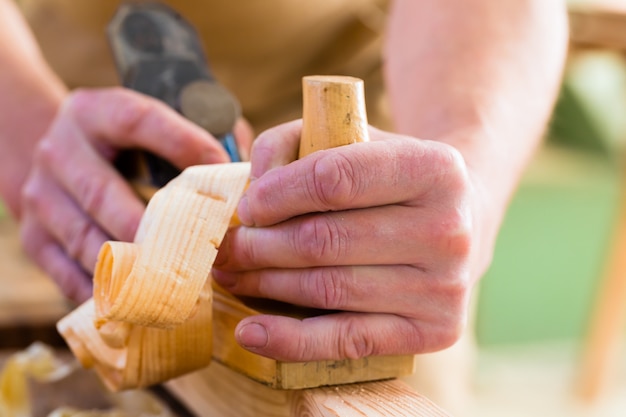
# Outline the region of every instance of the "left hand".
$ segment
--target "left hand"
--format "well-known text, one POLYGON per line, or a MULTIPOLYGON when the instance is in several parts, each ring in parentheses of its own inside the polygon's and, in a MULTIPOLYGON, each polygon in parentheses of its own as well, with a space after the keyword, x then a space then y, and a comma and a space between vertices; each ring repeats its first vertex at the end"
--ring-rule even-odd
POLYGON ((470 258, 474 241, 472 203, 474 194, 464 161, 458 152, 449 145, 370 129, 373 141, 316 152, 296 161, 301 128, 299 120, 262 133, 253 145, 251 183, 237 210, 244 225, 230 230, 220 249, 213 273, 217 282, 233 294, 274 299, 298 305, 331 310, 328 314, 301 320, 277 315, 255 315, 242 320, 235 331, 238 342, 249 351, 280 360, 297 361, 356 358, 374 355, 413 354, 441 350, 457 341, 466 321, 473 279, 470 258))
MULTIPOLYGON (((22 190, 20 233, 25 252, 57 283, 60 290, 69 298, 77 302, 84 302, 92 293, 91 278, 99 250, 106 240, 132 241, 144 210, 144 205, 112 163, 121 150, 131 148, 147 150, 167 160, 181 169, 191 165, 228 162, 228 156, 216 139, 156 99, 123 88, 78 89, 68 96, 44 135, 38 142, 28 176, 22 190)), ((235 135, 242 134, 246 127, 240 122, 235 135)), ((244 150, 245 144, 239 143, 244 150)))

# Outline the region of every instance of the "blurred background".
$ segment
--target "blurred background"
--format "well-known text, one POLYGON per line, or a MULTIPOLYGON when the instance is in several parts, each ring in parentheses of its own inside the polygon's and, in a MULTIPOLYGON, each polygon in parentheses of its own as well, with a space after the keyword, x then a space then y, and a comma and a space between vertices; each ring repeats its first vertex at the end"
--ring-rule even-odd
MULTIPOLYGON (((618 227, 620 213, 626 211, 623 195, 626 190, 624 164, 626 147, 626 0, 570 0, 572 45, 561 93, 543 144, 528 169, 512 202, 500 233, 492 266, 481 282, 476 319, 476 339, 478 347, 473 391, 476 402, 474 416, 626 416, 626 342, 626 269, 626 248, 621 281, 609 272, 616 258, 611 256, 623 230, 618 227), (607 324, 605 336, 594 346, 590 341, 599 324, 607 324), (593 321, 603 304, 617 306, 598 322, 593 321), (579 392, 585 382, 592 386, 585 396, 579 392), (594 381, 584 364, 588 365, 598 380, 594 381), (608 287, 608 296, 601 291, 608 287)), ((29 339, 40 337, 51 340, 56 337, 46 332, 46 324, 63 315, 68 308, 52 284, 24 259, 16 242, 7 240, 16 231, 0 204, 0 250, 32 269, 29 278, 7 285, 2 278, 17 276, 0 263, 0 347, 14 347, 29 339), (15 330, 23 325, 21 336, 15 330)))
MULTIPOLYGON (((494 262, 482 285, 479 319, 479 341, 485 345, 520 343, 549 339, 569 339, 581 336, 590 305, 592 292, 603 264, 617 218, 622 178, 621 172, 626 140, 626 62, 621 51, 610 48, 584 48, 573 45, 561 93, 542 148, 528 169, 513 200, 500 235, 494 262)), ((623 18, 622 34, 626 50, 626 18, 623 18)), ((626 13, 626 0, 612 1, 621 5, 626 13)))
POLYGON ((612 255, 625 231, 619 229, 619 215, 626 210, 623 205, 626 131, 626 0, 570 0, 569 4, 571 37, 570 55, 560 96, 542 147, 528 169, 512 202, 499 237, 492 267, 481 282, 477 319, 478 358, 476 388, 479 404, 476 415, 597 416, 626 416, 626 357, 624 347, 626 314, 626 251, 622 251, 623 265, 619 265, 619 255, 612 255))

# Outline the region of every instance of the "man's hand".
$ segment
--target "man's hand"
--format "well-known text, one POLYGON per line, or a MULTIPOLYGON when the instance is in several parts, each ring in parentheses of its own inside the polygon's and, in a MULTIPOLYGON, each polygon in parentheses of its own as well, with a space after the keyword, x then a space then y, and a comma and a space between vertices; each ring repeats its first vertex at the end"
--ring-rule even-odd
POLYGON ((472 284, 469 261, 473 241, 471 204, 472 190, 464 162, 459 153, 448 145, 372 130, 372 141, 317 152, 295 162, 302 124, 294 122, 265 132, 255 142, 252 152, 252 181, 238 208, 239 217, 245 226, 232 229, 220 249, 214 271, 216 281, 234 294, 275 299, 299 305, 330 310, 328 314, 302 320, 278 316, 262 315, 246 318, 236 328, 236 337, 240 344, 253 352, 280 360, 301 361, 350 358, 388 354, 410 354, 441 349, 456 341, 465 323, 472 284))
POLYGON ((99 249, 103 242, 110 239, 132 241, 144 209, 143 204, 111 163, 122 148, 142 148, 166 159, 181 169, 196 164, 228 162, 227 155, 219 143, 205 131, 194 125, 160 102, 128 90, 112 88, 96 90, 79 90, 68 97, 45 135, 38 143, 31 171, 22 193, 21 238, 27 252, 57 283, 65 295, 76 301, 83 301, 91 295, 91 277, 99 249))

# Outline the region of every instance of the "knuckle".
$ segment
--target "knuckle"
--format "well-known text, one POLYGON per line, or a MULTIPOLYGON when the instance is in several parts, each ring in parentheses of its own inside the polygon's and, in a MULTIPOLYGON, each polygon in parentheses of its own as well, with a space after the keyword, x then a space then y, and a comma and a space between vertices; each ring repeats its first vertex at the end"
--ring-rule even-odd
POLYGON ((446 287, 446 294, 453 311, 457 316, 461 315, 464 310, 471 291, 471 286, 469 282, 469 274, 457 273, 450 279, 446 287))
POLYGON ((375 354, 374 335, 369 334, 369 333, 357 320, 350 318, 345 323, 342 329, 342 334, 338 335, 338 353, 340 358, 354 359, 358 359, 375 354))
POLYGON ((446 226, 447 244, 447 248, 451 254, 464 258, 469 256, 472 244, 472 231, 471 216, 468 211, 461 209, 453 209, 448 216, 449 221, 446 226))
POLYGON ((132 137, 137 130, 139 130, 145 119, 149 117, 152 110, 147 100, 129 99, 119 100, 116 104, 115 109, 112 113, 110 123, 122 134, 128 135, 132 137))
POLYGON ((439 318, 439 324, 435 339, 435 347, 439 349, 448 347, 454 344, 461 336, 468 320, 468 307, 470 292, 470 286, 467 279, 456 277, 445 288, 445 307, 446 314, 442 314, 439 318))
POLYGON ((347 278, 343 268, 332 267, 330 268, 317 268, 312 272, 313 276, 304 277, 299 281, 302 287, 300 291, 304 294, 311 294, 313 307, 331 310, 339 310, 344 308, 350 304, 349 298, 349 292, 346 284, 347 278))
POLYGON ((465 177, 466 165, 463 156, 459 150, 452 146, 436 142, 435 144, 438 157, 437 163, 444 168, 445 172, 452 174, 455 177, 465 177))
POLYGON ((123 110, 125 102, 122 98, 129 95, 129 90, 121 87, 94 88, 84 87, 78 87, 69 92, 60 110, 60 114, 64 118, 68 118, 76 120, 80 120, 82 114, 87 114, 96 111, 98 107, 107 101, 114 101, 113 108, 117 110, 123 110))
POLYGON ((275 196, 275 189, 269 184, 263 181, 254 183, 254 187, 251 186, 246 192, 249 199, 254 202, 249 205, 252 217, 256 220, 264 210, 273 212, 278 208, 275 196))
POLYGON ((432 151, 429 155, 430 157, 430 165, 437 168, 432 170, 432 174, 436 183, 433 189, 438 190, 445 190, 455 196, 464 194, 469 188, 469 181, 466 164, 462 155, 456 148, 442 143, 435 142, 430 144, 433 146, 432 151))
POLYGON ((63 158, 63 149, 62 149, 54 144, 52 138, 48 136, 44 136, 38 143, 35 148, 33 158, 35 162, 44 166, 54 166, 56 162, 63 158))
POLYGON ((321 210, 330 210, 339 206, 340 204, 353 201, 359 193, 360 187, 358 179, 357 168, 354 164, 355 162, 339 153, 326 153, 314 163, 313 171, 306 184, 308 189, 314 200, 318 201, 321 210))
POLYGON ((336 263, 348 252, 349 238, 347 231, 339 225, 340 224, 327 216, 312 216, 303 220, 293 235, 293 246, 296 253, 307 262, 312 265, 323 263, 328 264, 336 263))
POLYGON ((452 146, 445 146, 443 154, 447 161, 449 169, 454 172, 460 175, 465 173, 465 166, 466 166, 464 158, 460 151, 456 148, 452 146))
POLYGON ((437 298, 442 308, 447 314, 440 316, 441 320, 445 321, 450 318, 454 321, 461 317, 463 317, 469 304, 473 287, 467 265, 463 264, 455 268, 451 268, 446 272, 442 273, 433 283, 434 287, 432 288, 433 294, 437 294, 437 298))
POLYGON ((465 321, 462 316, 454 314, 447 314, 442 317, 440 316, 436 322, 426 323, 422 321, 413 319, 406 319, 410 321, 410 330, 403 329, 403 336, 407 342, 408 352, 414 354, 433 352, 439 351, 450 347, 456 343, 461 337, 463 333, 465 325, 465 321))
POLYGON ((274 150, 271 131, 266 130, 261 132, 253 142, 251 146, 251 155, 254 155, 255 159, 259 159, 267 156, 271 156, 274 154, 274 150))
POLYGON ((244 227, 240 228, 237 228, 237 235, 233 236, 237 244, 232 246, 236 248, 236 252, 230 249, 231 246, 227 246, 228 252, 228 257, 236 258, 244 263, 255 264, 258 260, 258 255, 255 249, 257 240, 253 237, 254 230, 244 227))
POLYGON ((62 110, 66 112, 71 115, 77 114, 84 110, 84 108, 89 101, 89 94, 90 90, 85 88, 77 88, 69 92, 69 93, 65 101, 62 110))
POLYGON ((82 220, 79 220, 72 222, 66 230, 66 234, 64 237, 64 243, 68 256, 73 259, 82 259, 83 254, 85 253, 88 245, 91 232, 94 226, 90 223, 82 220))
POLYGON ((430 222, 430 228, 428 237, 434 245, 436 241, 441 250, 449 256, 455 258, 460 259, 469 257, 472 247, 472 226, 471 213, 463 206, 460 207, 454 206, 443 210, 438 216, 439 221, 430 222))
POLYGON ((305 361, 312 360, 318 356, 318 351, 320 348, 320 342, 309 337, 306 337, 302 335, 298 335, 294 342, 296 355, 295 356, 298 361, 305 361))
POLYGON ((43 189, 39 181, 29 178, 25 183, 21 190, 21 198, 22 206, 27 209, 35 210, 43 204, 41 197, 43 189))
POLYGON ((450 347, 456 343, 461 337, 463 333, 465 326, 465 321, 459 317, 457 320, 451 321, 444 326, 437 332, 436 339, 436 343, 434 348, 438 350, 443 349, 450 347))
POLYGON ((80 205, 88 214, 93 215, 99 212, 106 200, 106 196, 111 183, 104 176, 83 176, 78 177, 76 181, 76 194, 80 205))
POLYGON ((426 338, 422 329, 419 322, 413 319, 406 319, 410 321, 409 331, 405 334, 408 341, 410 353, 416 354, 425 352, 426 348, 426 338))

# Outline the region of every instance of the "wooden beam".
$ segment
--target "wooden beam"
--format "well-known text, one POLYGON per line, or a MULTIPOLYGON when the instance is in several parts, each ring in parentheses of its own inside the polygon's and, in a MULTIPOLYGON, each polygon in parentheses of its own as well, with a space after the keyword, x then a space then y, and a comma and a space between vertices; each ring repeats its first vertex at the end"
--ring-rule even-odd
POLYGON ((427 416, 438 417, 449 416, 446 412, 399 380, 390 380, 298 390, 276 390, 252 380, 214 361, 207 369, 168 382, 166 386, 190 411, 199 416, 243 417, 335 417, 366 416, 370 417, 395 416, 427 416))
POLYGON ((395 416, 438 417, 449 416, 446 412, 424 397, 418 394, 405 384, 397 380, 382 381, 329 387, 321 387, 314 389, 297 391, 292 408, 292 417, 303 417, 307 416, 332 417, 340 416, 345 417, 355 416, 384 417, 395 416))
MULTIPOLYGON (((338 384, 385 379, 409 375, 414 372, 414 355, 406 355, 369 357, 356 360, 332 360, 305 362, 282 362, 257 355, 240 347, 235 339, 234 330, 238 322, 249 316, 269 312, 268 307, 251 306, 216 286, 213 301, 213 358, 218 361, 247 376, 266 385, 280 389, 296 389, 338 384)), ((275 303, 265 303, 275 308, 274 313, 300 317, 303 313, 287 306, 282 306, 275 303)))
MULTIPOLYGON (((599 398, 615 374, 616 366, 621 358, 619 353, 622 343, 624 327, 626 321, 626 192, 623 191, 619 208, 613 239, 605 265, 605 269, 598 284, 598 289, 594 302, 583 350, 582 361, 579 372, 576 388, 579 398, 590 403, 594 402, 599 398)), ((626 180, 626 171, 621 175, 626 180)))
POLYGON ((626 11, 606 8, 590 7, 584 7, 570 7, 569 12, 570 36, 570 40, 573 46, 577 47, 608 48, 616 50, 626 51, 626 11))
MULTIPOLYGON (((626 259, 624 255, 626 248, 626 192, 623 192, 611 246, 598 285, 598 289, 592 308, 586 337, 584 343, 580 367, 575 384, 576 396, 585 402, 592 403, 598 400, 606 388, 613 374, 616 364, 619 360, 619 350, 626 320, 626 259)), ((570 7, 569 13, 570 27, 570 37, 572 46, 578 49, 589 48, 626 52, 626 6, 619 9, 592 5, 577 7, 570 7)), ((622 170, 622 179, 626 179, 626 171, 622 170)))

